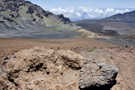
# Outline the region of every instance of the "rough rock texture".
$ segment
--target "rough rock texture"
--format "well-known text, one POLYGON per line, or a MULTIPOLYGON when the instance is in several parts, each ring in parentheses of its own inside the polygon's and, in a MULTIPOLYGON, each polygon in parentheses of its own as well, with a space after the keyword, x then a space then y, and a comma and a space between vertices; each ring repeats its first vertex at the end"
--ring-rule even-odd
POLYGON ((119 69, 119 73, 116 79, 117 81, 116 85, 115 85, 110 89, 113 90, 134 90, 135 86, 135 81, 134 83, 135 79, 135 48, 133 47, 126 48, 124 47, 114 47, 110 48, 103 48, 97 49, 91 52, 85 53, 83 51, 82 56, 87 57, 92 60, 95 61, 95 60, 99 62, 103 62, 108 64, 112 64, 116 65, 119 69))
POLYGON ((80 84, 79 82, 80 89, 85 90, 91 90, 89 89, 98 90, 110 90, 110 89, 114 84, 115 86, 116 81, 115 80, 119 70, 118 69, 116 66, 112 65, 110 65, 102 63, 94 62, 87 60, 83 67, 82 67, 80 75, 80 84))
POLYGON ((91 90, 89 89, 96 90, 108 90, 114 85, 116 81, 115 80, 116 77, 118 72, 118 68, 115 66, 102 63, 94 62, 89 59, 87 59, 80 55, 76 53, 69 50, 65 50, 55 49, 57 50, 51 49, 46 49, 43 47, 34 47, 36 48, 22 50, 18 52, 13 55, 5 57, 1 67, 0 70, 0 90, 79 90, 79 88, 82 90, 91 90))
POLYGON ((32 48, 34 49, 29 49, 23 50, 18 52, 14 55, 7 58, 5 58, 5 60, 3 63, 2 72, 3 72, 0 76, 0 90, 78 90, 79 75, 79 71, 81 68, 83 64, 83 57, 69 50, 56 50, 41 48, 32 48))

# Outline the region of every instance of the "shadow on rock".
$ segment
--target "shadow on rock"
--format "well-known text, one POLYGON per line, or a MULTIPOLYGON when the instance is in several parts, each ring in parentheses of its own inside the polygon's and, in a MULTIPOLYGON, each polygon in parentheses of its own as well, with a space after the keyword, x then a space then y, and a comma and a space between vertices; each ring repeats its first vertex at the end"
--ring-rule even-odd
POLYGON ((114 85, 116 84, 116 80, 115 80, 117 76, 119 69, 114 65, 112 65, 101 63, 88 61, 87 60, 81 70, 80 75, 80 80, 79 84, 80 90, 110 90, 113 86, 114 85))
POLYGON ((111 90, 111 88, 117 83, 116 79, 112 84, 113 85, 107 85, 96 87, 98 86, 92 86, 87 88, 83 88, 81 89, 80 87, 80 90, 111 90))

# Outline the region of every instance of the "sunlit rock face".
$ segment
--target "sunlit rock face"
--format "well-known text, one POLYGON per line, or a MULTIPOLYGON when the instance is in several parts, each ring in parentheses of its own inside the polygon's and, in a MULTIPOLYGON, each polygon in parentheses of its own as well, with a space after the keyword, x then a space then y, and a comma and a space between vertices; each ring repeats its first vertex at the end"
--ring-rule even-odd
POLYGON ((56 50, 56 51, 52 49, 39 48, 35 47, 37 48, 23 50, 18 52, 6 59, 5 60, 3 64, 3 72, 0 76, 0 89, 11 90, 78 90, 79 88, 78 84, 79 82, 79 71, 81 68, 83 64, 83 57, 80 55, 69 50, 56 50))
POLYGON ((88 89, 97 90, 109 90, 114 84, 115 86, 115 80, 118 73, 118 69, 116 66, 107 64, 89 61, 79 54, 76 53, 70 50, 65 50, 59 49, 53 50, 55 49, 46 49, 43 47, 34 47, 36 48, 27 49, 16 52, 14 55, 8 56, 4 58, 3 59, 2 65, 0 69, 0 90, 4 90, 2 89, 9 90, 90 90, 88 89))

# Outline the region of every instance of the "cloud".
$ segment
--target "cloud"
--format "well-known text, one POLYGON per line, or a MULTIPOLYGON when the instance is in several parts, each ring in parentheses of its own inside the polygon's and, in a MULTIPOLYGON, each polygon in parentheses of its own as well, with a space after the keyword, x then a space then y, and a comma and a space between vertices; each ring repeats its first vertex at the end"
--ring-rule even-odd
POLYGON ((79 17, 81 17, 81 13, 77 12, 75 14, 79 17))
POLYGON ((64 14, 64 16, 68 17, 72 20, 76 20, 89 19, 99 19, 103 18, 108 17, 115 14, 128 12, 132 10, 133 9, 119 9, 111 8, 99 9, 101 8, 93 9, 85 7, 80 7, 78 8, 56 8, 49 10, 52 12, 56 14, 64 14))

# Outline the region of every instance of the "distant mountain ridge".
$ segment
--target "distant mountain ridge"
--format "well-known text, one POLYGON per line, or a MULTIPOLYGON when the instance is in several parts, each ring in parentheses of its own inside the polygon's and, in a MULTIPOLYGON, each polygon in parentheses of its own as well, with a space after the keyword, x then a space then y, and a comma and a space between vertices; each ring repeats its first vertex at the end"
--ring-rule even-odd
POLYGON ((77 25, 81 26, 86 29, 93 32, 98 33, 100 33, 109 34, 107 33, 111 34, 120 35, 118 34, 123 35, 128 35, 135 34, 135 11, 130 11, 132 12, 128 12, 121 14, 117 14, 103 19, 97 20, 92 20, 86 19, 88 20, 83 20, 75 22, 77 25))
POLYGON ((135 44, 135 11, 130 11, 132 12, 128 12, 123 14, 117 14, 110 17, 98 20, 83 20, 75 22, 78 25, 89 31, 96 33, 100 35, 106 36, 108 37, 109 35, 109 38, 100 38, 97 40, 101 40, 113 43, 114 44, 118 44, 126 46, 134 46, 135 44))
POLYGON ((48 10, 56 14, 61 14, 61 13, 65 15, 67 17, 68 17, 73 21, 88 19, 92 19, 90 20, 97 19, 101 19, 112 16, 113 15, 120 14, 118 13, 122 14, 126 12, 131 12, 129 11, 135 10, 135 9, 131 8, 96 8, 82 7, 79 7, 75 8, 56 8, 50 9, 48 10))
MULTIPOLYGON (((70 19, 65 17, 61 14, 62 15, 55 15, 52 13, 43 9, 39 6, 32 3, 28 1, 22 0, 0 0, 0 28, 1 26, 0 32, 0 36, 19 37, 31 37, 32 35, 41 36, 48 35, 49 37, 49 34, 59 33, 57 36, 59 36, 60 32, 57 31, 69 32, 75 29, 71 23, 70 19)), ((52 35, 55 36, 57 35, 52 35)))
POLYGON ((107 18, 105 18, 106 21, 110 21, 121 22, 134 23, 135 23, 135 11, 131 11, 133 12, 127 12, 123 14, 117 14, 107 18))

